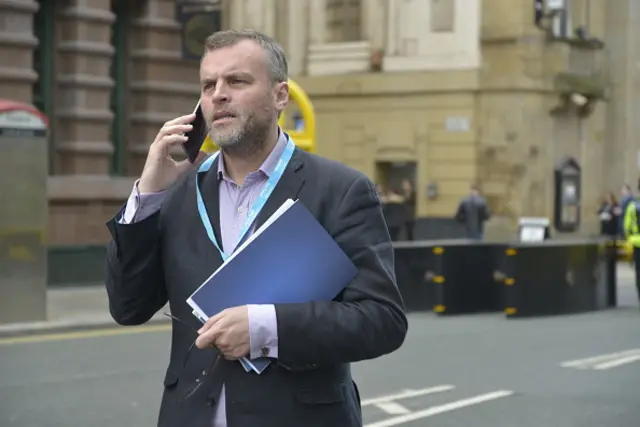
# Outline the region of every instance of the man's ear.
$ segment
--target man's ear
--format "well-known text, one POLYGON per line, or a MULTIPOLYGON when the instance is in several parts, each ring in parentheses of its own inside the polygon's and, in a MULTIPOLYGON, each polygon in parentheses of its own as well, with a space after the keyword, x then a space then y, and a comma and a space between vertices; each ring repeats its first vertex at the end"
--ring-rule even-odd
POLYGON ((289 99, 289 89, 288 82, 284 81, 286 82, 281 82, 277 84, 275 90, 276 104, 278 111, 283 111, 286 107, 288 103, 289 99))

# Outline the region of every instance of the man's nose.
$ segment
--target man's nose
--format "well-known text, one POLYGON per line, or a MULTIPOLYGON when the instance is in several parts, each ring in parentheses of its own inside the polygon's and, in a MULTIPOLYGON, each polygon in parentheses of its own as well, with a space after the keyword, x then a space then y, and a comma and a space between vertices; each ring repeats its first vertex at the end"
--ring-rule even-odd
POLYGON ((230 98, 229 97, 228 92, 224 84, 223 84, 216 86, 216 88, 212 95, 212 101, 215 103, 226 103, 228 102, 230 98))

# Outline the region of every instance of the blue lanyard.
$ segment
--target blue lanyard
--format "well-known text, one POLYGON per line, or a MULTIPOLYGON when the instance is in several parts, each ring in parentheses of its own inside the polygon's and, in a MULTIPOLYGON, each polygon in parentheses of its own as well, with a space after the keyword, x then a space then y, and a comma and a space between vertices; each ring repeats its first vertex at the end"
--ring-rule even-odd
MULTIPOLYGON (((237 241, 240 242, 251 227, 257 216, 260 212, 281 178, 294 152, 295 145, 289 136, 285 134, 287 137, 287 145, 276 165, 276 167, 263 188, 260 192, 256 201, 255 201, 241 230, 237 241)), ((206 210, 199 186, 197 175, 196 177, 196 190, 198 211, 209 238, 218 250, 224 261, 228 257, 221 248, 216 239, 211 222, 206 212, 206 210)), ((203 162, 197 173, 208 171, 215 160, 218 157, 219 151, 203 162)))

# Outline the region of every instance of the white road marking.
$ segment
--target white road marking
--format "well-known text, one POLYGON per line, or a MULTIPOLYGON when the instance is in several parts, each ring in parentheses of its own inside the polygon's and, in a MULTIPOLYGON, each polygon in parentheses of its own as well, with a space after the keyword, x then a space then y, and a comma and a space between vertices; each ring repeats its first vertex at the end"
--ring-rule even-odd
POLYGON ((366 425, 363 427, 390 427, 429 417, 463 408, 506 397, 513 395, 514 391, 501 390, 472 397, 440 405, 435 406, 411 413, 397 416, 388 419, 375 422, 366 425))
POLYGON ((640 360, 640 354, 634 355, 621 358, 611 361, 599 364, 593 367, 593 369, 598 370, 605 370, 617 367, 626 364, 635 362, 640 360))
POLYGON ((381 402, 374 405, 383 411, 390 415, 399 415, 408 414, 412 411, 398 403, 391 401, 388 402, 381 402))
POLYGON ((632 356, 640 356, 640 349, 632 349, 629 350, 586 358, 563 362, 560 366, 568 368, 585 369, 592 369, 601 364, 608 362, 612 362, 632 356))
POLYGON ((362 406, 376 405, 380 403, 393 402, 391 401, 406 399, 425 395, 453 390, 455 387, 451 385, 441 385, 428 388, 421 389, 415 390, 404 390, 403 392, 362 400, 361 405, 362 406))

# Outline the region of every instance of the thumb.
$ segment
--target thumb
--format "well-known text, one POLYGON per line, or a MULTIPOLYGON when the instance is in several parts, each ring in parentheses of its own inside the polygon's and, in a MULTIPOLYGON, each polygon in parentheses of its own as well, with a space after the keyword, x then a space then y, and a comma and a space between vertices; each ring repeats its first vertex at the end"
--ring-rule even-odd
POLYGON ((188 158, 184 160, 179 162, 176 162, 176 167, 179 173, 182 173, 189 169, 190 167, 199 163, 205 158, 208 156, 208 152, 200 151, 197 156, 193 164, 189 162, 188 158))
POLYGON ((192 165, 189 161, 188 159, 182 161, 176 162, 176 169, 178 172, 178 174, 181 174, 187 171, 192 165))

